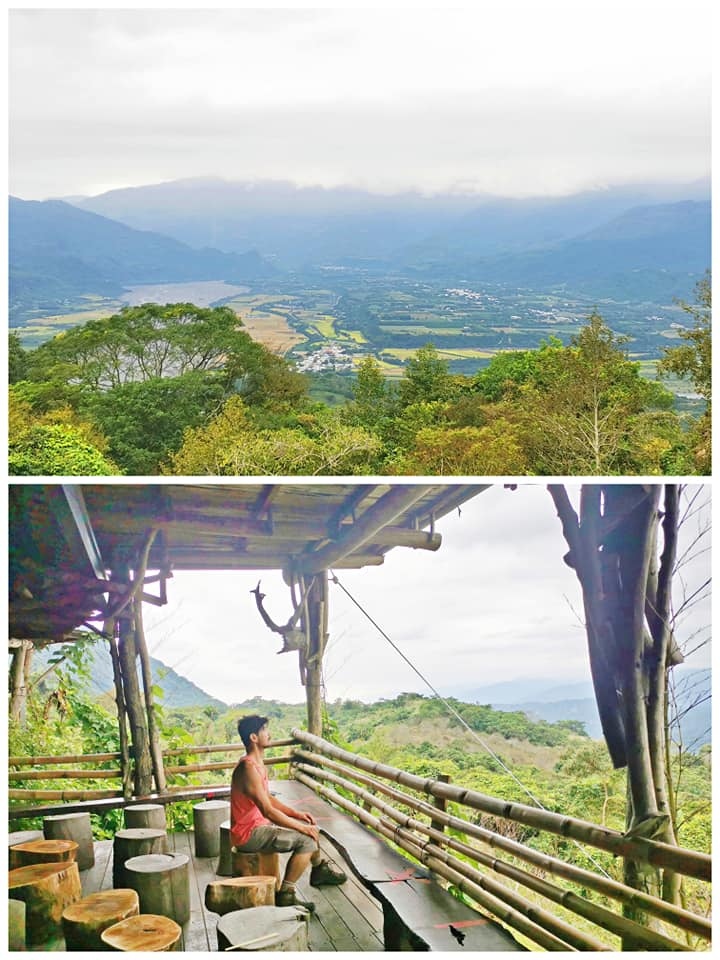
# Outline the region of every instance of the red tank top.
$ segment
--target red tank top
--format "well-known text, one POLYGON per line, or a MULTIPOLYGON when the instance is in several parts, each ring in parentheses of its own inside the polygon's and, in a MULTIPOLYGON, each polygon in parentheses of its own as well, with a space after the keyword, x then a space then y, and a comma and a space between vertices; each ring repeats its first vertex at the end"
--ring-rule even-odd
MULTIPOLYGON (((248 841, 251 833, 256 827, 269 824, 269 820, 263 816, 260 810, 252 799, 238 790, 233 783, 231 787, 231 840, 234 845, 241 845, 248 841)), ((239 762, 250 762, 260 773, 267 790, 268 784, 268 776, 264 764, 259 764, 247 756, 242 758, 239 762)))

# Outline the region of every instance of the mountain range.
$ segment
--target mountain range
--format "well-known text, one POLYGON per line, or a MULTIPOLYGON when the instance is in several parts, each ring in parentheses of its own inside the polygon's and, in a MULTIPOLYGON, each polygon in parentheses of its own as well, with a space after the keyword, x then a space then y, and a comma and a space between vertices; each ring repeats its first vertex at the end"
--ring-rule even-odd
POLYGON ((710 186, 704 182, 680 186, 654 185, 616 188, 557 198, 504 199, 458 194, 426 196, 415 193, 384 195, 349 189, 300 188, 286 183, 235 183, 212 179, 197 179, 115 190, 94 197, 41 201, 9 200, 10 317, 13 326, 38 313, 63 312, 63 304, 82 296, 119 297, 128 285, 199 280, 222 280, 273 286, 273 281, 287 276, 302 283, 302 273, 326 266, 348 266, 448 280, 497 283, 536 290, 562 289, 597 297, 667 303, 674 297, 689 298, 695 283, 710 265, 710 186))
POLYGON ((151 231, 137 230, 116 221, 86 211, 59 200, 25 201, 11 196, 9 206, 9 291, 11 326, 14 317, 42 308, 57 310, 65 300, 86 295, 118 297, 128 285, 215 279, 243 281, 271 275, 274 270, 256 252, 228 253, 207 247, 194 249, 177 240, 151 231))

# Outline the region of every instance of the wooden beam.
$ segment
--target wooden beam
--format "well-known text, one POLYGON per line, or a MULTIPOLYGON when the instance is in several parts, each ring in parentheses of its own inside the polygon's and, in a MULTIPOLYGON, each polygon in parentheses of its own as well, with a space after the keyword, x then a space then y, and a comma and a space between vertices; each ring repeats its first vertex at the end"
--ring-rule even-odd
POLYGON ((333 567, 339 567, 342 560, 373 539, 384 528, 391 524, 402 514, 435 489, 431 486, 423 485, 399 485, 394 487, 363 514, 347 531, 343 530, 339 541, 330 543, 319 549, 298 558, 295 567, 298 572, 311 574, 333 567))
POLYGON ((106 579, 105 567, 83 497, 81 487, 77 484, 64 484, 57 487, 50 485, 46 488, 46 494, 51 508, 66 541, 74 552, 80 547, 96 577, 100 579, 106 579))

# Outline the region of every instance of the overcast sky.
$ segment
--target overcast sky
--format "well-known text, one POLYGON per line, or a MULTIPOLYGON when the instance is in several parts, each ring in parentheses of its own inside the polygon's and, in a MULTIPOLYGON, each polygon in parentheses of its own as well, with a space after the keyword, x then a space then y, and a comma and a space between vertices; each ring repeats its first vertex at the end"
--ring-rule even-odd
MULTIPOLYGON (((550 495, 543 485, 522 485, 515 491, 492 487, 437 523, 444 540, 438 552, 393 548, 383 566, 336 572, 339 580, 442 695, 467 694, 479 687, 515 679, 571 681, 590 680, 580 590, 575 573, 561 561, 567 549, 550 495)), ((169 605, 161 609, 145 605, 145 624, 150 653, 227 704, 258 695, 287 702, 303 702, 296 653, 276 654, 282 642, 263 625, 250 592, 259 578, 257 573, 177 573, 168 585, 169 605)), ((372 700, 406 691, 430 692, 426 686, 336 585, 330 584, 330 642, 325 661, 326 696, 329 701, 339 698, 372 700)), ((276 622, 285 623, 291 614, 290 594, 279 573, 261 575, 266 607, 276 622)), ((689 634, 710 624, 709 603, 697 605, 679 627, 678 638, 687 649, 697 644, 689 634)), ((709 576, 710 558, 707 552, 682 570, 690 593, 709 576)), ((686 545, 708 519, 708 511, 686 523, 681 537, 686 545)), ((704 647, 687 666, 709 667, 710 647, 704 647)), ((709 499, 709 487, 700 498, 709 499)))
POLYGON ((215 175, 231 179, 283 178, 303 184, 352 184, 381 191, 467 189, 507 195, 559 194, 638 180, 689 181, 710 175, 710 0, 542 0, 485 0, 466 8, 302 9, 17 9, 10 12, 10 190, 25 199, 98 193, 108 189, 187 177, 215 175))

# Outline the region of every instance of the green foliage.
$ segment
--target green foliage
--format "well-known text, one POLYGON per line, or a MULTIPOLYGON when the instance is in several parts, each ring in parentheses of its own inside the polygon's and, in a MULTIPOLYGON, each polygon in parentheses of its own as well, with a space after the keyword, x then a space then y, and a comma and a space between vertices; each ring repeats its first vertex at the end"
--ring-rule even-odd
POLYGON ((408 360, 399 387, 399 401, 402 408, 421 402, 445 401, 451 398, 453 381, 449 374, 448 363, 440 357, 433 344, 429 343, 416 351, 415 356, 408 360))
POLYGON ((22 346, 19 334, 14 331, 9 332, 8 347, 8 375, 9 383, 12 384, 25 379, 28 365, 26 352, 22 346))
POLYGON ((209 420, 226 395, 226 388, 217 375, 193 371, 178 377, 155 377, 145 381, 122 384, 106 391, 94 393, 83 403, 83 409, 109 439, 109 452, 115 462, 129 475, 156 474, 168 456, 180 447, 185 429, 198 426, 209 420))
POLYGON ((59 475, 117 475, 120 471, 116 465, 85 439, 81 431, 72 425, 62 424, 37 425, 29 428, 9 442, 8 473, 17 476, 59 475))

